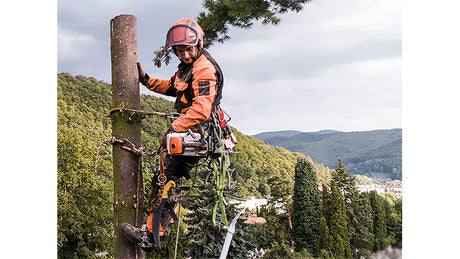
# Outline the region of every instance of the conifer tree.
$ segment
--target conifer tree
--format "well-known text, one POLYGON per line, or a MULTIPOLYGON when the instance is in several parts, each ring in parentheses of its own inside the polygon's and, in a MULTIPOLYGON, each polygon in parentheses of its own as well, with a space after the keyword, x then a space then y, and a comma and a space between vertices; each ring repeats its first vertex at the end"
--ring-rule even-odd
POLYGON ((292 245, 292 224, 290 211, 292 211, 292 196, 293 192, 292 183, 279 175, 276 175, 269 178, 267 182, 271 191, 269 195, 273 196, 268 200, 267 205, 261 206, 260 215, 265 218, 267 222, 261 225, 250 227, 255 230, 254 232, 254 242, 258 248, 261 248, 273 250, 277 247, 290 248, 292 245))
POLYGON ((326 219, 326 223, 330 221, 330 215, 332 211, 330 207, 331 198, 331 194, 328 186, 324 183, 322 185, 321 202, 322 200, 322 216, 326 219))
POLYGON ((390 240, 392 245, 400 248, 402 245, 402 200, 398 198, 395 194, 391 193, 385 193, 381 195, 382 199, 382 205, 384 212, 387 231, 387 235, 390 240))
POLYGON ((370 209, 367 205, 365 198, 360 193, 356 186, 355 177, 345 171, 348 169, 346 169, 341 159, 339 159, 335 169, 332 173, 332 179, 336 182, 338 187, 342 190, 344 198, 346 211, 348 222, 349 241, 350 243, 352 253, 354 257, 358 257, 358 253, 365 256, 370 255, 370 250, 372 250, 373 243, 372 234, 368 227, 371 223, 372 219, 370 216, 370 209))
POLYGON ((385 223, 384 211, 383 211, 380 198, 377 192, 375 190, 370 192, 369 198, 372 209, 373 226, 374 240, 374 246, 373 250, 376 251, 384 249, 388 245, 385 239, 387 235, 387 231, 385 223))
POLYGON ((295 170, 295 178, 293 202, 293 237, 295 244, 295 250, 300 252, 302 249, 306 249, 311 253, 317 256, 319 251, 318 249, 319 231, 321 215, 321 206, 320 193, 318 189, 318 184, 316 175, 311 164, 305 159, 299 158, 295 170))
POLYGON ((260 20, 264 24, 278 24, 281 20, 278 16, 289 11, 293 11, 298 12, 302 10, 304 5, 311 0, 299 0, 281 1, 277 0, 259 1, 237 1, 213 0, 215 1, 203 0, 203 6, 206 10, 206 12, 201 12, 197 20, 200 25, 202 26, 207 39, 205 47, 209 46, 214 42, 223 42, 231 37, 228 35, 229 25, 241 28, 250 28, 253 24, 254 20, 260 20))
MULTIPOLYGON (((187 215, 183 222, 189 225, 188 232, 184 237, 191 242, 187 248, 185 253, 194 258, 215 258, 219 257, 227 234, 227 229, 221 224, 214 225, 212 219, 213 209, 217 199, 217 195, 215 190, 209 182, 206 186, 203 184, 199 187, 195 188, 196 192, 185 199, 191 204, 188 208, 192 210, 187 215)), ((243 258, 246 256, 246 252, 254 248, 254 246, 251 241, 251 236, 248 230, 248 226, 242 223, 241 217, 236 225, 236 227, 228 254, 228 257, 243 258)), ((227 201, 226 211, 226 215, 230 222, 238 212, 233 204, 228 204, 229 198, 238 191, 237 187, 224 188, 224 196, 227 201)), ((219 209, 217 211, 218 217, 221 217, 219 209)))
POLYGON ((284 207, 280 208, 286 211, 290 211, 290 210, 292 203, 292 196, 293 194, 292 183, 288 180, 279 175, 274 175, 276 176, 270 177, 267 181, 267 182, 271 191, 270 194, 273 198, 272 199, 283 206, 284 207))
POLYGON ((329 229, 327 225, 327 221, 326 221, 325 217, 321 217, 320 224, 320 232, 318 246, 319 250, 324 250, 322 249, 328 250, 331 246, 332 241, 330 235, 329 229))
POLYGON ((337 186, 334 180, 332 180, 331 183, 330 217, 330 221, 328 223, 330 234, 333 241, 332 244, 331 250, 335 257, 343 258, 341 257, 350 258, 351 256, 351 251, 349 243, 348 236, 347 218, 344 200, 342 194, 340 190, 337 186))

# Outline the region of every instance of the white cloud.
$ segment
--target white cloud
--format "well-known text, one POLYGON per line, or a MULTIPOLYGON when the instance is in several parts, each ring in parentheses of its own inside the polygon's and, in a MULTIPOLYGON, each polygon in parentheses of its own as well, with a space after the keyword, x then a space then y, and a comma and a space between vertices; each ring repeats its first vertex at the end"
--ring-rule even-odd
POLYGON ((401 18, 400 1, 396 0, 378 1, 361 0, 341 2, 339 1, 325 0, 320 2, 314 1, 306 5, 303 11, 299 13, 292 13, 282 16, 282 22, 276 26, 264 26, 257 23, 249 30, 234 29, 230 31, 232 40, 222 45, 216 46, 216 50, 227 60, 236 60, 245 62, 259 60, 265 56, 273 57, 299 52, 303 55, 308 54, 320 55, 318 54, 338 53, 373 42, 380 41, 401 40, 401 18))
POLYGON ((248 134, 258 133, 258 127, 267 127, 273 130, 280 129, 321 130, 319 129, 330 128, 346 131, 401 127, 401 57, 356 62, 329 67, 313 78, 301 77, 248 83, 247 79, 235 80, 229 80, 224 91, 225 97, 223 104, 235 117, 234 123, 239 124, 241 129, 246 129, 248 134))
POLYGON ((91 46, 96 43, 95 39, 91 35, 82 33, 67 29, 65 29, 58 25, 58 56, 60 60, 66 60, 66 61, 84 58, 90 54, 91 50, 91 46))

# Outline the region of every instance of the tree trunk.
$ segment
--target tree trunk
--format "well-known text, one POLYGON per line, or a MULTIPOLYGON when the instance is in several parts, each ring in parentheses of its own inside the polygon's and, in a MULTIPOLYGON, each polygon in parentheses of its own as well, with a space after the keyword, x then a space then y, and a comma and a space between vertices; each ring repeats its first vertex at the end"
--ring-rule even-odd
MULTIPOLYGON (((113 170, 114 192, 114 258, 144 258, 144 253, 138 246, 127 239, 121 231, 120 224, 126 222, 138 227, 143 223, 144 196, 143 191, 143 186, 141 157, 134 153, 123 149, 122 146, 131 147, 127 140, 122 143, 114 143, 113 148, 113 170)), ((112 108, 119 108, 140 109, 139 79, 136 64, 138 60, 137 47, 137 18, 132 15, 120 15, 113 18, 110 23, 112 76, 112 108)), ((141 124, 139 115, 124 111, 112 113, 112 136, 119 140, 128 139, 136 148, 141 146, 141 124)))

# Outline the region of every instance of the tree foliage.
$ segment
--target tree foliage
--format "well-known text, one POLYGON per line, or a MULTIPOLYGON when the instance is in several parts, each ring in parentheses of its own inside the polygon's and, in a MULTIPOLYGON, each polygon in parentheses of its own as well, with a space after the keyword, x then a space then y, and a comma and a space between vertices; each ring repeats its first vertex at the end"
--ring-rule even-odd
MULTIPOLYGON (((226 227, 222 224, 213 224, 212 217, 214 205, 216 204, 217 200, 216 190, 211 185, 201 182, 192 194, 185 199, 190 203, 190 210, 183 222, 189 225, 186 237, 191 242, 187 249, 187 254, 193 258, 217 258, 220 256, 227 232, 226 227)), ((238 220, 233 237, 228 253, 229 257, 238 258, 242 258, 246 256, 246 252, 252 249, 255 246, 251 243, 250 232, 245 224, 242 224, 242 219, 238 220)), ((230 221, 238 212, 234 204, 229 204, 226 208, 226 214, 230 221)), ((230 188, 225 188, 224 193, 227 203, 229 203, 229 198, 234 196, 238 188, 230 186, 230 188)), ((220 210, 217 210, 218 217, 222 217, 220 210)))
POLYGON ((319 236, 318 245, 318 249, 321 251, 326 251, 330 253, 330 248, 332 245, 333 240, 330 234, 329 228, 325 217, 321 217, 320 221, 319 236))
POLYGON ((291 182, 279 176, 271 177, 268 182, 269 187, 273 190, 272 197, 268 199, 268 203, 260 209, 260 216, 266 219, 266 224, 257 224, 250 227, 254 229, 253 238, 253 243, 259 248, 270 249, 274 249, 279 252, 274 252, 274 254, 284 251, 285 248, 289 250, 292 246, 292 240, 291 229, 292 223, 291 219, 292 203, 292 197, 293 191, 291 182))
POLYGON ((387 230, 388 240, 390 244, 400 248, 402 247, 402 201, 395 194, 391 193, 385 193, 381 195, 382 199, 382 205, 384 212, 385 222, 387 230))
POLYGON ((371 209, 368 205, 366 198, 362 195, 361 195, 356 186, 355 180, 355 176, 347 173, 347 169, 344 165, 341 159, 339 159, 335 169, 332 174, 332 178, 339 188, 343 193, 347 217, 348 221, 347 222, 349 237, 349 241, 352 253, 354 257, 358 257, 358 253, 363 256, 369 256, 373 245, 373 238, 372 231, 369 229, 372 222, 370 211, 371 209))
POLYGON ((293 203, 293 237, 295 244, 295 250, 299 252, 306 249, 314 255, 318 255, 318 247, 319 233, 321 214, 321 199, 316 175, 311 164, 305 159, 299 158, 295 170, 295 179, 293 203))
POLYGON ((343 258, 347 258, 351 257, 351 251, 348 238, 347 218, 345 204, 341 190, 337 186, 337 185, 333 179, 330 184, 330 190, 326 187, 325 189, 323 186, 323 203, 326 203, 326 217, 327 224, 329 229, 330 237, 333 241, 329 248, 334 257, 343 258))
POLYGON ((92 257, 98 253, 103 253, 112 249, 113 245, 112 223, 113 219, 112 202, 112 192, 111 157, 106 149, 101 148, 98 171, 94 172, 94 162, 97 144, 102 139, 108 136, 108 126, 101 121, 104 110, 108 112, 110 96, 107 85, 94 79, 80 76, 74 77, 68 74, 60 74, 58 78, 58 115, 57 142, 58 155, 57 159, 58 181, 58 212, 57 216, 58 228, 58 256, 63 257, 92 257), (79 102, 83 96, 88 102, 79 102))
POLYGON ((387 230, 385 222, 385 215, 382 206, 382 202, 380 197, 376 191, 371 191, 369 195, 369 199, 372 209, 373 228, 374 238, 374 244, 373 251, 381 250, 387 247, 388 243, 386 239, 387 235, 387 230))
POLYGON ((248 29, 253 25, 254 21, 261 20, 262 24, 278 24, 281 20, 279 15, 290 11, 298 12, 302 10, 304 5, 311 0, 293 0, 289 1, 283 0, 256 0, 252 1, 238 0, 233 1, 221 0, 204 0, 203 5, 206 11, 200 12, 197 21, 203 29, 206 37, 205 46, 209 46, 216 42, 222 43, 231 38, 228 34, 229 26, 248 29))

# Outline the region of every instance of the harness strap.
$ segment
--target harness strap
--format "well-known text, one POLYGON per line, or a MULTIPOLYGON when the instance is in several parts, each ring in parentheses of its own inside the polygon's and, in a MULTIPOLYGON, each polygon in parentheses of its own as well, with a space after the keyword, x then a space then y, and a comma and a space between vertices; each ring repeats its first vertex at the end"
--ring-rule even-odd
POLYGON ((152 219, 152 228, 153 232, 152 232, 154 239, 154 244, 155 248, 161 249, 161 246, 159 237, 160 221, 163 209, 166 202, 166 199, 158 199, 161 200, 160 204, 158 208, 154 213, 152 219))
POLYGON ((152 218, 152 231, 154 242, 155 248, 161 249, 160 236, 160 225, 162 213, 164 208, 166 208, 171 217, 174 221, 178 221, 178 217, 174 212, 174 206, 168 200, 168 193, 171 189, 173 196, 176 196, 174 189, 176 186, 175 181, 171 180, 166 183, 167 177, 165 176, 164 167, 163 154, 167 149, 163 149, 159 155, 160 168, 158 177, 158 181, 160 184, 157 197, 154 205, 152 206, 154 195, 154 191, 151 192, 147 206, 147 213, 153 213, 152 218))
MULTIPOLYGON (((155 211, 154 212, 152 218, 152 232, 154 239, 154 243, 155 247, 161 249, 160 239, 159 235, 160 229, 160 224, 161 218, 163 211, 164 208, 166 208, 171 217, 174 221, 178 221, 179 220, 177 216, 174 211, 174 205, 168 201, 167 193, 172 186, 174 189, 175 185, 174 181, 169 181, 166 185, 164 189, 163 195, 158 197, 157 204, 159 200, 159 205, 155 211)), ((172 190, 173 194, 174 192, 172 188, 172 190)))

